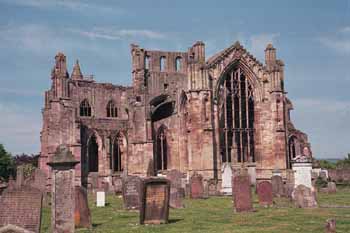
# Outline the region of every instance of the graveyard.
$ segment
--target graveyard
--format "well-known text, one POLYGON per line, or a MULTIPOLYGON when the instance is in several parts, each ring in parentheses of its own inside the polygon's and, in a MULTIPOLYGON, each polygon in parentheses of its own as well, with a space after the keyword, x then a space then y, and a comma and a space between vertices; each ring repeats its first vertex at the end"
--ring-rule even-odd
MULTIPOLYGON (((139 224, 139 219, 138 212, 124 210, 123 205, 122 198, 114 195, 107 195, 107 206, 103 208, 96 207, 94 195, 89 197, 89 202, 92 214, 92 230, 80 228, 75 232, 136 232, 140 233, 159 232, 165 232, 174 233, 181 232, 185 233, 198 232, 234 232, 238 233, 273 232, 285 233, 296 232, 324 232, 325 220, 329 218, 337 218, 337 232, 348 233, 350 228, 350 208, 327 208, 305 209, 296 208, 285 198, 281 198, 275 199, 276 204, 269 208, 259 207, 257 196, 253 193, 254 198, 253 206, 256 211, 242 214, 233 213, 231 206, 231 197, 213 197, 197 200, 185 199, 185 209, 170 209, 169 224, 163 225, 151 225, 145 226, 139 224)), ((320 205, 335 205, 344 206, 349 205, 350 195, 350 187, 340 188, 337 194, 319 194, 319 201, 320 205)), ((43 208, 42 232, 50 232, 50 208, 43 208)))

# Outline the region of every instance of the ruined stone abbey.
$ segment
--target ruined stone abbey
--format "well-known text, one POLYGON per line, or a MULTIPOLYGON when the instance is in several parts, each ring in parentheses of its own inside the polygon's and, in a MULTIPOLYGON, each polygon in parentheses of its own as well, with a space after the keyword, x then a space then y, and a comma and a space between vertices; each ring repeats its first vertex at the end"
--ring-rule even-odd
POLYGON ((123 86, 97 82, 90 76, 84 76, 77 61, 70 76, 67 69, 65 54, 57 53, 51 75, 52 83, 51 88, 45 92, 45 105, 43 109, 43 126, 41 134, 41 143, 40 168, 50 174, 48 164, 59 144, 66 144, 80 163, 76 168, 77 181, 87 187, 91 182, 92 176, 113 186, 113 180, 124 174, 144 176, 165 175, 169 170, 176 169, 189 177, 195 172, 201 174, 205 180, 216 180, 220 183, 223 164, 229 164, 233 167, 245 167, 259 179, 270 179, 274 170, 281 170, 283 178, 291 165, 291 160, 299 155, 312 156, 310 145, 305 134, 295 128, 290 118, 290 112, 293 108, 291 101, 287 98, 284 83, 284 63, 276 57, 276 50, 270 43, 265 50, 265 63, 261 63, 237 42, 206 60, 204 42, 197 42, 187 51, 181 52, 154 51, 141 48, 137 45, 131 45, 132 67, 132 86, 123 86))

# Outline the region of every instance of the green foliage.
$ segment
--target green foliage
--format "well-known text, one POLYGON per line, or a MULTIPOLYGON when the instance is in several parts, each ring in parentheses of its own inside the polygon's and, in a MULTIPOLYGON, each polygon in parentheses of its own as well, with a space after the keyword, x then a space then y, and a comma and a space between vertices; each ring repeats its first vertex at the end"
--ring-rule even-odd
POLYGON ((326 160, 318 160, 319 164, 322 169, 334 169, 336 168, 336 164, 333 163, 326 160))
POLYGON ((321 178, 322 177, 317 177, 316 181, 315 183, 317 188, 323 188, 327 187, 328 182, 321 178))
POLYGON ((6 180, 8 180, 9 176, 12 175, 12 177, 15 173, 15 167, 13 159, 10 153, 7 152, 2 144, 0 144, 0 177, 6 180))
POLYGON ((343 159, 344 160, 339 160, 336 164, 336 168, 343 169, 350 169, 350 153, 348 153, 347 158, 343 159))

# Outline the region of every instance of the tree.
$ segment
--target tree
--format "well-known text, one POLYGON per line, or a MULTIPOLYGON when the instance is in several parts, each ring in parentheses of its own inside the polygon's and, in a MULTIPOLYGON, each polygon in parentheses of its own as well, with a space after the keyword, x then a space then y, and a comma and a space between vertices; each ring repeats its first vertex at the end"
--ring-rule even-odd
POLYGON ((319 164, 322 169, 334 169, 336 168, 336 164, 333 163, 326 160, 318 160, 319 164))
POLYGON ((11 174, 13 176, 15 172, 15 166, 14 161, 10 153, 7 152, 2 144, 0 144, 0 177, 6 180, 8 180, 11 174))
POLYGON ((348 153, 347 156, 348 157, 342 160, 340 160, 336 163, 336 167, 342 169, 346 168, 350 169, 350 153, 348 153))

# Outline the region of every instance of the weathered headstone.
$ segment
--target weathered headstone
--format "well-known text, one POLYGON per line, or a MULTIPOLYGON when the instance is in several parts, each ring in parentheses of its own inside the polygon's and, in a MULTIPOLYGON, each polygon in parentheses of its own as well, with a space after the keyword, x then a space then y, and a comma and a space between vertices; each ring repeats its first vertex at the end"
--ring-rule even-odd
POLYGON ((167 179, 170 180, 170 207, 175 208, 182 208, 184 207, 182 202, 183 196, 182 192, 181 194, 182 186, 182 178, 183 174, 180 171, 176 170, 170 170, 167 175, 167 179))
POLYGON ((90 210, 88 204, 87 190, 83 187, 79 186, 75 186, 75 210, 74 214, 75 222, 75 227, 79 227, 90 228, 92 227, 90 210))
POLYGON ((286 172, 286 182, 284 186, 284 194, 287 196, 285 197, 291 198, 293 190, 294 190, 294 171, 290 169, 289 168, 286 172))
POLYGON ((204 188, 203 179, 202 175, 198 174, 199 173, 194 173, 192 177, 190 179, 189 190, 190 188, 190 198, 195 199, 204 198, 204 188))
POLYGON ((52 169, 52 192, 51 196, 52 200, 51 213, 51 217, 52 233, 74 233, 75 225, 74 221, 75 199, 75 187, 74 183, 75 177, 75 173, 74 166, 80 162, 75 160, 74 156, 66 145, 60 145, 57 149, 55 153, 51 162, 47 163, 52 169))
POLYGON ((141 185, 141 178, 136 176, 126 176, 123 180, 123 198, 125 210, 126 209, 130 210, 135 209, 139 209, 140 205, 140 195, 141 189, 140 191, 141 185))
POLYGON ((21 227, 20 227, 10 224, 7 225, 2 227, 0 227, 0 233, 33 233, 35 232, 31 231, 25 229, 21 227))
POLYGON ((327 187, 329 195, 330 194, 335 194, 337 191, 336 187, 336 183, 334 182, 328 182, 327 187))
POLYGON ((15 225, 30 231, 38 233, 40 231, 42 194, 40 190, 26 186, 21 186, 21 187, 8 190, 3 194, 0 200, 0 228, 9 224, 15 225))
POLYGON ((248 164, 247 167, 247 171, 251 180, 251 184, 254 185, 256 185, 256 164, 254 163, 250 163, 252 164, 248 164))
POLYGON ((141 191, 142 192, 141 197, 140 220, 140 224, 155 224, 168 223, 169 211, 170 187, 170 181, 164 178, 148 178, 144 180, 143 179, 141 191))
POLYGON ((271 181, 272 185, 273 195, 276 197, 282 197, 284 194, 284 190, 282 177, 278 175, 275 175, 271 177, 271 181))
POLYGON ((295 203, 296 207, 303 208, 313 208, 317 207, 316 194, 314 191, 307 187, 303 185, 298 185, 294 190, 292 196, 295 203))
POLYGON ((232 190, 234 206, 234 210, 237 212, 248 212, 253 210, 252 201, 251 184, 249 175, 240 174, 242 175, 238 175, 233 178, 232 190))
POLYGON ((217 189, 217 180, 215 179, 211 179, 209 180, 208 181, 208 186, 207 184, 208 190, 208 195, 211 196, 215 196, 219 195, 219 193, 217 189))
POLYGON ((103 191, 97 191, 96 194, 96 206, 99 207, 105 207, 105 192, 103 191))
POLYGON ((122 178, 118 176, 119 177, 113 177, 112 182, 113 182, 114 190, 115 194, 121 194, 122 192, 122 178))
POLYGON ((300 156, 295 159, 294 158, 292 165, 292 169, 296 172, 294 173, 295 183, 295 187, 300 186, 298 185, 303 185, 311 189, 313 188, 312 183, 312 176, 311 178, 312 172, 312 163, 309 157, 304 156, 300 156))
POLYGON ((257 184, 257 192, 260 206, 271 206, 273 203, 273 199, 272 184, 268 181, 262 181, 257 184))
POLYGON ((325 232, 328 233, 336 233, 336 220, 334 219, 328 219, 326 222, 325 228, 325 232))
POLYGON ((221 193, 224 195, 232 195, 232 177, 233 173, 232 172, 232 168, 230 163, 224 163, 222 167, 222 186, 221 193))

